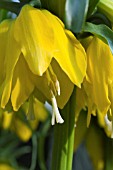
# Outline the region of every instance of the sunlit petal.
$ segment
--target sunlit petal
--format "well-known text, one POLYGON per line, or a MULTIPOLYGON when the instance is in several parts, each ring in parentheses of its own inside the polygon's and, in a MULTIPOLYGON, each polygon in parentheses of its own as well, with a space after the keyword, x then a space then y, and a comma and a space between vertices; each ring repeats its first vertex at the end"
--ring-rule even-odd
MULTIPOLYGON (((49 22, 48 18, 44 15, 42 11, 34 8, 29 5, 25 5, 22 9, 20 14, 16 20, 15 27, 15 37, 18 42, 19 42, 24 56, 30 68, 34 74, 41 75, 45 72, 51 61, 51 59, 55 50, 54 45, 54 38, 53 31, 49 22), (29 18, 29 22, 28 20, 29 18)), ((54 26, 57 27, 57 26, 58 25, 54 26)))
POLYGON ((94 37, 92 41, 87 50, 87 58, 88 64, 87 71, 88 77, 90 82, 86 81, 85 80, 84 86, 87 94, 91 101, 96 105, 97 109, 105 114, 106 114, 107 111, 110 105, 110 101, 108 95, 108 87, 109 83, 112 79, 113 75, 113 68, 112 70, 113 62, 113 57, 108 46, 109 45, 107 45, 99 39, 95 37, 94 37), (94 49, 96 50, 93 50, 94 49))

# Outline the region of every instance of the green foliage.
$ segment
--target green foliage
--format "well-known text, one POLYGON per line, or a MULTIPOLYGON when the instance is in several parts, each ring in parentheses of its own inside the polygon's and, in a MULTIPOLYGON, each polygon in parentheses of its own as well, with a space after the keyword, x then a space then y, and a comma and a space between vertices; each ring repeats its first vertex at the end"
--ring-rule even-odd
POLYGON ((101 39, 106 43, 108 43, 108 45, 109 45, 112 52, 113 54, 113 40, 112 42, 113 38, 113 32, 110 28, 105 25, 101 24, 102 25, 97 25, 90 23, 87 22, 84 27, 83 31, 85 32, 89 32, 97 36, 101 39))
POLYGON ((100 0, 89 0, 89 5, 87 17, 88 17, 92 14, 93 14, 97 5, 99 1, 100 0))
POLYGON ((75 33, 77 33, 81 32, 82 29, 86 19, 88 8, 88 6, 89 0, 84 0, 86 1, 82 0, 81 1, 75 0, 66 0, 65 9, 65 21, 67 28, 71 30, 75 33))
MULTIPOLYGON (((2 130, 0 133, 0 163, 4 163, 8 164, 16 169, 20 169, 21 170, 21 168, 18 163, 17 160, 17 158, 21 157, 24 154, 26 154, 30 152, 31 150, 30 146, 26 146, 28 145, 20 147, 19 146, 20 142, 19 140, 16 136, 16 135, 10 132, 5 130, 6 131, 2 130)), ((23 170, 25 170, 24 168, 23 170)))
POLYGON ((3 1, 5 0, 1 0, 0 5, 0 9, 5 9, 12 12, 16 14, 19 14, 19 12, 21 8, 23 5, 23 3, 12 2, 8 0, 3 1))

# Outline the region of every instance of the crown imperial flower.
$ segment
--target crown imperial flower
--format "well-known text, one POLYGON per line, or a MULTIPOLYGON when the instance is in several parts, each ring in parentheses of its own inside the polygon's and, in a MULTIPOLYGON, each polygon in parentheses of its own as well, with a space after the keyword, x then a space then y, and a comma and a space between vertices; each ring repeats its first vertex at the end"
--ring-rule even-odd
POLYGON ((50 102, 51 100, 53 107, 53 111, 57 122, 63 122, 60 117, 57 108, 57 104, 58 102, 58 107, 63 108, 69 99, 73 90, 74 85, 80 87, 86 73, 86 55, 84 49, 80 43, 75 37, 72 33, 64 28, 64 24, 55 16, 46 10, 40 10, 30 6, 31 5, 26 5, 22 7, 19 16, 15 19, 11 20, 7 20, 0 24, 0 41, 4 44, 0 44, 2 48, 0 55, 0 59, 2 62, 5 69, 4 74, 0 76, 1 90, 0 88, 1 98, 1 107, 5 108, 10 99, 12 104, 14 112, 18 110, 30 96, 31 94, 41 101, 45 102, 46 100, 50 102), (6 53, 3 52, 6 51, 6 53))

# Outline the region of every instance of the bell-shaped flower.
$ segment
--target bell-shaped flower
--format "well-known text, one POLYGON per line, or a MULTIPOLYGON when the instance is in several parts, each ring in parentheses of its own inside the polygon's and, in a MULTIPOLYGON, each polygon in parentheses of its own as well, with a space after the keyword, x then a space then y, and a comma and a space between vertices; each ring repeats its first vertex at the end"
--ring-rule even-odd
POLYGON ((98 111, 104 114, 104 116, 107 112, 110 106, 111 102, 109 96, 109 87, 113 82, 113 68, 112 70, 113 64, 113 57, 111 52, 109 46, 99 39, 100 38, 94 37, 91 42, 87 50, 87 66, 88 64, 87 71, 87 79, 84 83, 84 87, 86 92, 88 96, 92 102, 92 106, 95 105, 98 111))
MULTIPOLYGON (((41 10, 33 8, 29 5, 25 5, 20 12, 19 16, 15 20, 11 20, 4 22, 7 27, 5 31, 7 35, 7 39, 3 38, 4 45, 3 49, 7 52, 4 54, 5 72, 5 76, 2 82, 2 85, 0 90, 1 94, 1 107, 5 108, 10 98, 14 110, 17 111, 22 104, 28 99, 31 94, 35 95, 39 99, 44 101, 46 100, 51 101, 55 112, 57 105, 56 100, 58 103, 58 107, 63 108, 67 101, 68 101, 73 90, 74 84, 80 87, 86 73, 86 55, 84 49, 80 43, 71 32, 65 29, 63 23, 55 16, 46 10, 41 10)), ((4 24, 3 23, 0 28, 0 37, 1 35, 4 28, 4 24)), ((64 122, 57 120, 58 112, 54 114, 56 118, 57 122, 64 122)))
POLYGON ((63 23, 55 16, 50 13, 49 11, 45 10, 39 10, 32 7, 28 5, 25 5, 22 9, 15 23, 15 28, 14 35, 15 33, 15 38, 19 43, 21 47, 22 52, 32 72, 37 75, 42 76, 49 66, 52 59, 53 57, 57 61, 63 70, 68 75, 72 82, 80 87, 80 85, 83 80, 85 74, 86 66, 86 62, 85 53, 83 48, 79 42, 70 31, 65 30, 63 23))
MULTIPOLYGON (((82 96, 83 100, 79 104, 79 106, 77 106, 79 111, 83 108, 86 107, 88 108, 88 112, 87 125, 89 125, 91 116, 91 114, 96 115, 97 115, 100 126, 104 127, 108 132, 106 132, 110 134, 109 136, 113 134, 113 130, 108 130, 112 128, 107 127, 111 124, 106 123, 108 122, 106 116, 110 111, 112 117, 113 117, 113 70, 113 56, 108 45, 103 42, 103 41, 96 37, 90 38, 90 39, 87 46, 86 44, 87 62, 87 74, 85 79, 84 80, 82 88, 77 90, 77 96, 82 96)), ((111 119, 112 121, 113 119, 111 117, 111 119)))

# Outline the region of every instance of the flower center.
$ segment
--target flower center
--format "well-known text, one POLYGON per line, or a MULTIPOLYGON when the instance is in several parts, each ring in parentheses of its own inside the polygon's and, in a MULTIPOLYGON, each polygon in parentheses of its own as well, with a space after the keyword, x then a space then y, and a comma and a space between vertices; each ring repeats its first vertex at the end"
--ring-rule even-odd
POLYGON ((48 69, 46 71, 46 75, 48 82, 49 90, 50 88, 51 99, 53 111, 51 123, 53 126, 55 123, 55 119, 57 123, 63 123, 64 121, 62 118, 58 109, 56 98, 57 95, 60 95, 60 85, 56 75, 53 70, 51 66, 51 64, 48 69))

